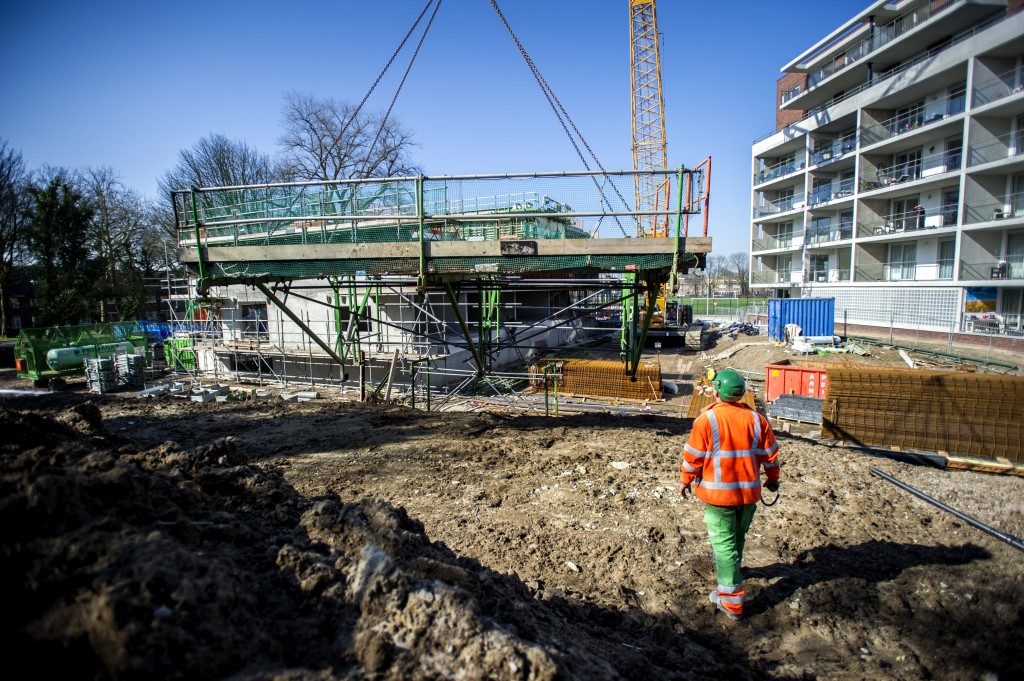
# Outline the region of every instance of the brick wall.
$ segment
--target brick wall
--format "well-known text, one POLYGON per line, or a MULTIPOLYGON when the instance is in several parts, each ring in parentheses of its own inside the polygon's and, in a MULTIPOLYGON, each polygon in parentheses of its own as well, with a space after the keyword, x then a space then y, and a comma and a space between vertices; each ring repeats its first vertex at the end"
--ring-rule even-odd
POLYGON ((776 111, 776 129, 778 130, 800 120, 805 112, 802 110, 783 110, 778 108, 782 103, 782 96, 791 89, 798 86, 803 90, 806 88, 807 74, 801 73, 791 73, 783 76, 777 82, 776 111))

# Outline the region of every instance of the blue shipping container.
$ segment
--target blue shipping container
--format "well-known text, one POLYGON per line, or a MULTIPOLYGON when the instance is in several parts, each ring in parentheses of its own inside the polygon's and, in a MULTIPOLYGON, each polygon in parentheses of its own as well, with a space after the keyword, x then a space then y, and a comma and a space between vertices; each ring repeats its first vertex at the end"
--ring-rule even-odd
POLYGON ((835 298, 792 298, 790 299, 769 299, 768 304, 768 335, 772 340, 785 341, 785 326, 793 323, 800 327, 804 336, 834 336, 835 298))

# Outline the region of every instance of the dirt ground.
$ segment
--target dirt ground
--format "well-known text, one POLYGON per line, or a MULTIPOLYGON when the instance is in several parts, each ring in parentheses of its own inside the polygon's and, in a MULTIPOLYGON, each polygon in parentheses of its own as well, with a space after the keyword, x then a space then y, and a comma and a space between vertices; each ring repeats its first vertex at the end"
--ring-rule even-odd
MULTIPOLYGON (((702 355, 661 349, 664 376, 681 387, 664 402, 610 406, 575 415, 569 403, 559 419, 501 412, 483 400, 461 404, 466 411, 428 413, 396 405, 364 405, 325 397, 307 402, 262 401, 197 403, 169 396, 142 400, 129 393, 90 395, 79 382, 62 393, 0 395, 0 518, 3 528, 4 635, 10 668, 89 679, 617 679, 1024 679, 1024 563, 1018 550, 869 473, 872 466, 1003 532, 1024 537, 1024 478, 939 469, 911 456, 884 456, 820 443, 808 425, 781 433, 782 489, 777 505, 758 508, 745 555, 746 618, 736 623, 716 613, 707 596, 716 581, 700 503, 678 496, 678 465, 691 422, 683 416, 694 379, 710 365, 757 371, 787 354, 761 337, 725 338, 702 355)), ((844 361, 901 364, 894 352, 867 358, 844 356, 844 361)), ((0 388, 27 388, 7 370, 0 374, 0 388)))

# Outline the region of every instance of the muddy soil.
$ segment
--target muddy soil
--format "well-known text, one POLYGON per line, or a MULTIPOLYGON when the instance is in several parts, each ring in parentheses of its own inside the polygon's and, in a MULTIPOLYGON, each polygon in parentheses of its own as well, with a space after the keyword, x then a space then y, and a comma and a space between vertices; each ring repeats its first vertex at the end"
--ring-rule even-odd
MULTIPOLYGON (((77 678, 384 679, 649 679, 1011 679, 1024 677, 1024 565, 1020 551, 870 473, 876 468, 1007 534, 1024 537, 1024 478, 938 469, 911 455, 880 456, 820 443, 808 426, 780 433, 783 483, 778 504, 758 509, 745 552, 746 618, 736 623, 716 613, 706 596, 716 581, 700 503, 677 495, 680 452, 691 425, 685 414, 686 388, 659 403, 608 406, 555 419, 497 411, 483 401, 457 412, 425 412, 395 405, 365 405, 332 399, 201 404, 172 397, 142 400, 127 394, 91 395, 74 383, 62 394, 0 396, 0 520, 3 524, 4 635, 12 668, 77 678)), ((740 336, 699 355, 661 350, 665 375, 685 388, 710 364, 755 371, 786 353, 763 340, 717 360, 713 356, 752 339, 740 336)), ((0 376, 2 387, 27 387, 6 373, 0 376)), ((844 360, 900 363, 898 356, 844 360)))

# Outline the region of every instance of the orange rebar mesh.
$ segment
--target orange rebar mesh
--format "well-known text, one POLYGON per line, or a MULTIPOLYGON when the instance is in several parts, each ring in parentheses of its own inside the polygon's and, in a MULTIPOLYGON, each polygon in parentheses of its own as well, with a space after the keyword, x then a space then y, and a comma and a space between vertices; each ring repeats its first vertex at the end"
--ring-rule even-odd
POLYGON ((551 358, 532 364, 529 369, 530 383, 535 391, 543 390, 546 380, 549 390, 554 390, 554 378, 558 380, 557 388, 560 393, 645 400, 662 399, 660 362, 647 360, 641 362, 636 373, 636 381, 631 381, 622 362, 613 360, 590 360, 551 358))
POLYGON ((822 436, 861 444, 890 446, 988 458, 1004 458, 1017 463, 1024 462, 1024 377, 991 375, 962 372, 889 369, 867 369, 839 368, 827 370, 828 391, 823 403, 822 436))

